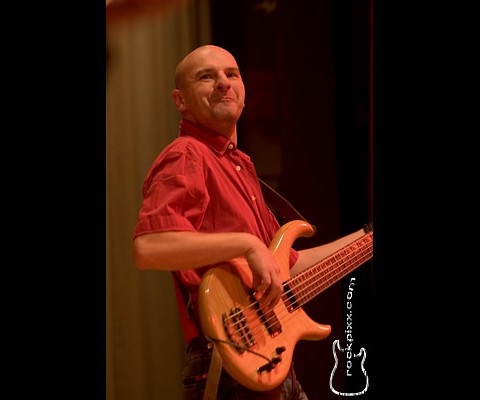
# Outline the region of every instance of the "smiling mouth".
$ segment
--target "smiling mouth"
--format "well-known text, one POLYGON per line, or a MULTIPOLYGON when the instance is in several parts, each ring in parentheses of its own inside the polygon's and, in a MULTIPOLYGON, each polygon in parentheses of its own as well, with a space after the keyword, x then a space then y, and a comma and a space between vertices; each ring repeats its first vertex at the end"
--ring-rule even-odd
POLYGON ((219 98, 214 101, 216 102, 235 102, 235 99, 233 97, 225 96, 220 98, 219 98))

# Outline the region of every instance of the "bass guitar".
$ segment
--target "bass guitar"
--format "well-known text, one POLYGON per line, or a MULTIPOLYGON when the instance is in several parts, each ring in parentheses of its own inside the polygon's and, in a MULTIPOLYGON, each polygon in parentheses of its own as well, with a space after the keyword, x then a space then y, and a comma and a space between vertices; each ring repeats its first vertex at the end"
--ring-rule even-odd
POLYGON ((300 237, 308 237, 313 235, 315 229, 307 221, 293 220, 282 226, 275 235, 269 247, 270 251, 280 267, 280 271, 284 291, 279 302, 269 311, 262 310, 251 289, 252 275, 245 258, 241 257, 217 265, 209 270, 203 275, 199 292, 199 303, 200 319, 204 335, 216 345, 226 371, 241 384, 255 391, 265 391, 275 388, 283 382, 289 372, 295 347, 299 340, 320 340, 325 338, 331 333, 331 326, 314 322, 301 307, 309 301, 373 257, 373 229, 371 225, 365 225, 362 229, 325 246, 326 255, 318 262, 292 277, 289 268, 290 252, 293 242, 300 237))

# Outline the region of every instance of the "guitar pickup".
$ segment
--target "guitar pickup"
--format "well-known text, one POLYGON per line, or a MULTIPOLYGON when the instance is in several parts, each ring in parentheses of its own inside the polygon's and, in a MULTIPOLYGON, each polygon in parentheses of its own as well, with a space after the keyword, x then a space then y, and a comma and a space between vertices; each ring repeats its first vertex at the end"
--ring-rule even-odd
POLYGON ((282 332, 282 327, 273 309, 266 312, 262 311, 259 303, 254 297, 254 292, 250 289, 250 296, 253 302, 255 303, 256 311, 270 335, 274 337, 282 332))

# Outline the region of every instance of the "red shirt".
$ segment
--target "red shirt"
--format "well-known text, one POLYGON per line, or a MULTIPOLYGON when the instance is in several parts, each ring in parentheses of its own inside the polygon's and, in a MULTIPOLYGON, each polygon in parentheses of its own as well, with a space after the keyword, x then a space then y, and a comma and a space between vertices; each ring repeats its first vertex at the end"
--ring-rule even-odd
MULTIPOLYGON (((148 233, 168 231, 217 232, 246 232, 258 236, 268 247, 280 225, 265 203, 254 166, 249 157, 241 151, 227 138, 187 120, 181 120, 179 136, 163 150, 153 163, 147 174, 143 187, 143 200, 133 237, 148 233)), ((181 284, 193 295, 195 310, 199 283, 206 268, 201 269, 174 271, 181 284)), ((293 265, 297 258, 297 253, 292 249, 290 265, 293 265)), ((190 333, 184 332, 187 343, 197 332, 190 333)))

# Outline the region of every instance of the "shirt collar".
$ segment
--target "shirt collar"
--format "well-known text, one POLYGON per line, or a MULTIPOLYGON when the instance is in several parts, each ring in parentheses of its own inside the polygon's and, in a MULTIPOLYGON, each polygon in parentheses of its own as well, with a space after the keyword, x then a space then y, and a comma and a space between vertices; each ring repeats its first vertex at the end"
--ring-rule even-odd
POLYGON ((206 144, 213 149, 216 153, 224 154, 228 149, 232 150, 236 150, 236 144, 226 137, 215 132, 207 128, 189 120, 183 119, 180 122, 180 127, 179 136, 191 136, 197 139, 206 144))

